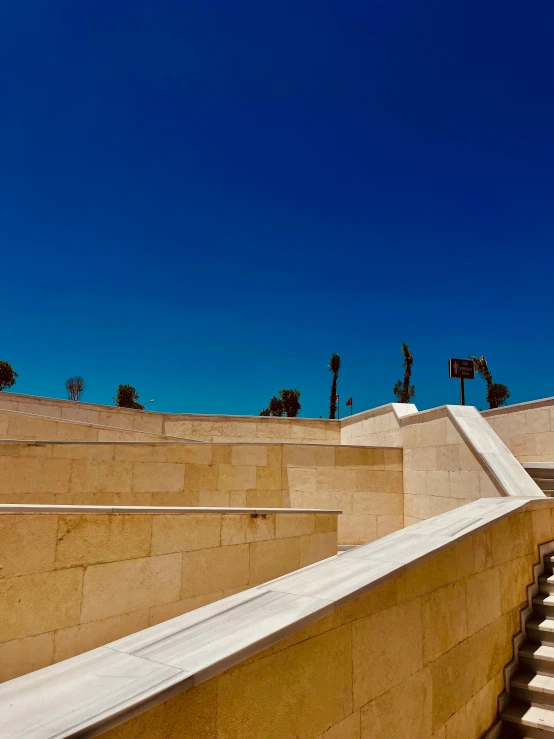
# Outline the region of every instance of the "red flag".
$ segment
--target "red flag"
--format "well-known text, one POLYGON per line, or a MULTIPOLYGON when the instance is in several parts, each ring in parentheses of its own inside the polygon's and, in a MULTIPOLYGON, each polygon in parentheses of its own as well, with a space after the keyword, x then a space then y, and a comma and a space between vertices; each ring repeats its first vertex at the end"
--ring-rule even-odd
POLYGON ((353 404, 353 399, 351 396, 351 398, 347 400, 345 405, 348 406, 352 406, 353 404))

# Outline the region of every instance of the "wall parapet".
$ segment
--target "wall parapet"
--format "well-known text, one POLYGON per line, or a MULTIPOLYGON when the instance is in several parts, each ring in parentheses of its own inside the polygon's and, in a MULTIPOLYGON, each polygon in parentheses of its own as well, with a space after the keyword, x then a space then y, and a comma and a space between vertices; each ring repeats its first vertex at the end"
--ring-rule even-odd
MULTIPOLYGON (((430 615, 438 608, 453 607, 451 620, 445 610, 441 632, 430 622, 434 640, 423 644, 432 667, 421 669, 421 641, 416 640, 413 671, 389 662, 394 669, 380 688, 369 681, 361 667, 372 660, 360 653, 354 666, 363 683, 354 688, 354 704, 342 701, 341 715, 332 719, 339 722, 358 709, 354 719, 359 722, 364 696, 378 695, 393 685, 405 686, 414 670, 424 681, 432 679, 432 689, 445 694, 431 709, 420 695, 417 681, 398 696, 419 721, 428 710, 423 737, 435 732, 455 712, 486 688, 489 708, 502 690, 501 672, 511 658, 511 640, 519 628, 519 610, 533 575, 528 570, 537 559, 538 545, 552 539, 551 511, 554 501, 503 498, 480 500, 370 543, 127 637, 61 663, 0 685, 0 714, 7 738, 20 736, 48 739, 58 736, 97 735, 206 682, 286 638, 292 639, 298 631, 341 612, 355 599, 361 612, 351 611, 357 637, 381 628, 380 645, 387 644, 386 628, 410 630, 423 598, 430 615), (464 578, 463 603, 466 585, 476 597, 470 638, 467 632, 453 633, 459 625, 457 580, 464 578), (498 583, 498 606, 484 613, 478 595, 489 579, 498 583), (401 576, 401 606, 387 600, 385 585, 401 576), (389 617, 379 622, 376 603, 356 600, 376 589, 389 617), (449 678, 445 685, 446 660, 470 657, 480 663, 448 670, 449 678), (489 658, 470 649, 473 645, 495 650, 495 673, 490 673, 489 658), (509 577, 510 588, 501 590, 499 578, 509 577), (443 558, 455 548, 455 559, 443 558), (469 551, 462 543, 472 541, 469 551), (420 574, 410 578, 411 569, 420 574)), ((296 648, 302 650, 300 659, 319 662, 319 653, 301 647, 327 632, 315 630, 306 633, 296 648)), ((388 707, 392 697, 380 708, 375 697, 368 719, 383 727, 381 712, 388 707)), ((397 660, 407 648, 401 639, 397 660)), ((342 633, 339 622, 326 626, 342 633)), ((228 673, 225 684, 228 690, 234 674, 228 673)), ((333 680, 329 672, 321 680, 333 680)), ((181 721, 189 722, 181 709, 181 721)), ((332 663, 332 671, 343 668, 332 663)), ((302 734, 314 738, 318 732, 302 734)))

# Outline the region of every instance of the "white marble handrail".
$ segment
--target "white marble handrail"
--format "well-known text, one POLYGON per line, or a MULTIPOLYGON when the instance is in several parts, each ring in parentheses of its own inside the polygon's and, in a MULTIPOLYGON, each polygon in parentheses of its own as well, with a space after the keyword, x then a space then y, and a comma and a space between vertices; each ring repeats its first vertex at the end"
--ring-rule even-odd
POLYGON ((493 498, 480 500, 399 531, 369 544, 355 548, 285 576, 152 627, 99 648, 0 685, 0 738, 5 739, 49 739, 80 736, 95 736, 141 712, 199 684, 270 645, 331 613, 343 604, 374 588, 381 583, 453 546, 462 539, 529 505, 551 505, 550 499, 493 498))
POLYGON ((94 515, 111 513, 130 514, 211 514, 268 515, 282 514, 286 515, 293 514, 341 514, 342 510, 326 509, 282 508, 211 507, 182 507, 160 506, 144 506, 58 505, 24 504, 0 504, 0 513, 52 513, 62 515, 76 514, 80 513, 94 515))

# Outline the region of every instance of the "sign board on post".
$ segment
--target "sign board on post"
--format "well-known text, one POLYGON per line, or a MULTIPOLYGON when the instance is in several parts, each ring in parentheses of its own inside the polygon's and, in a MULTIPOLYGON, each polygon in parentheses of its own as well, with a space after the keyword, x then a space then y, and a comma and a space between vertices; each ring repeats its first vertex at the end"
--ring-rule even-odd
POLYGON ((461 405, 465 405, 465 395, 464 380, 469 379, 473 380, 475 372, 474 364, 472 360, 451 358, 449 361, 449 377, 460 379, 460 393, 461 405))
POLYGON ((474 364, 472 360, 460 359, 451 359, 449 361, 449 375, 451 378, 466 379, 474 379, 474 364))

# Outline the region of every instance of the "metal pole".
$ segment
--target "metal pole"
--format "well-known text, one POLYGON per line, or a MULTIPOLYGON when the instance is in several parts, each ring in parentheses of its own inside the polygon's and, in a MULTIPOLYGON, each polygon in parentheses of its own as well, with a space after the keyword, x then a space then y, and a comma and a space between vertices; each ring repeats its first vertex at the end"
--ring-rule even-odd
POLYGON ((460 386, 461 406, 465 405, 465 396, 464 379, 460 377, 460 386))

